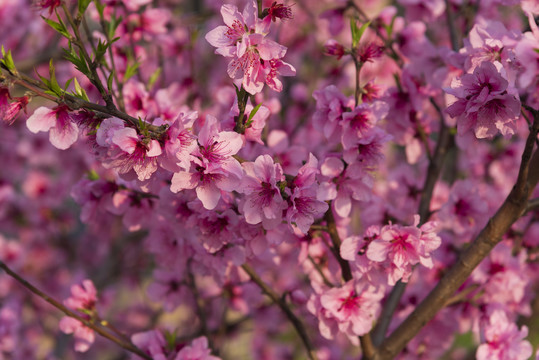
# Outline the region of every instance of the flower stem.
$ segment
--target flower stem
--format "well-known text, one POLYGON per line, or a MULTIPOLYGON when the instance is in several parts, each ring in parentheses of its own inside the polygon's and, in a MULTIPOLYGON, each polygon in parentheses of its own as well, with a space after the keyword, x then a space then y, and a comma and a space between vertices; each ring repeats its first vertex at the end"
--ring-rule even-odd
POLYGON ((27 289, 64 313, 64 314, 77 320, 87 327, 92 329, 100 335, 115 343, 125 349, 147 360, 151 360, 153 359, 140 349, 131 343, 125 341, 110 333, 93 323, 80 316, 53 298, 38 289, 8 267, 4 262, 0 261, 0 268, 4 270, 7 274, 16 280, 27 289))

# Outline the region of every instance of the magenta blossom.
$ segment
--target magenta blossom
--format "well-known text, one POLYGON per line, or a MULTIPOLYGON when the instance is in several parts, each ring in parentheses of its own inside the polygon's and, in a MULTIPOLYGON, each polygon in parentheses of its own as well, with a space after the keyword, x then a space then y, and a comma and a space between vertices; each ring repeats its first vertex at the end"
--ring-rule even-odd
POLYGON ((293 188, 290 197, 290 204, 286 214, 286 218, 289 224, 294 223, 300 231, 306 234, 316 218, 321 216, 327 211, 329 207, 327 203, 318 199, 318 191, 319 185, 316 180, 316 176, 319 172, 317 166, 319 161, 310 153, 308 162, 299 170, 298 174, 294 180, 292 186, 293 188))
POLYGON ((26 96, 14 98, 15 101, 10 101, 11 97, 8 88, 0 85, 0 118, 6 123, 10 125, 14 122, 21 109, 26 110, 26 106, 28 103, 28 97, 26 96))
POLYGON ((245 200, 240 208, 245 217, 247 223, 254 224, 262 223, 265 229, 271 229, 276 227, 282 220, 282 211, 287 208, 287 204, 282 198, 278 183, 285 180, 280 164, 274 164, 273 159, 268 155, 261 155, 256 159, 254 163, 248 162, 242 164, 246 174, 242 182, 241 191, 246 194, 245 200))
POLYGON ((476 67, 473 74, 465 74, 459 79, 454 79, 451 84, 451 88, 444 90, 449 93, 458 99, 445 110, 451 116, 457 118, 457 126, 458 134, 462 135, 470 130, 474 132, 477 138, 491 138, 499 132, 505 136, 512 135, 515 130, 515 121, 519 118, 521 104, 513 89, 509 88, 507 81, 493 63, 483 61, 480 66, 476 67))

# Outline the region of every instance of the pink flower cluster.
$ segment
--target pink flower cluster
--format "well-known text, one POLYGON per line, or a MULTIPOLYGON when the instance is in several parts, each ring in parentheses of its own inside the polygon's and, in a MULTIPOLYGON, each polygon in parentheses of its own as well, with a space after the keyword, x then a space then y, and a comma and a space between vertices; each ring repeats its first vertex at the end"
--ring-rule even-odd
POLYGON ((221 12, 225 25, 216 27, 206 35, 206 40, 213 46, 217 48, 216 53, 231 59, 228 65, 228 74, 233 79, 242 79, 241 84, 248 93, 255 94, 261 91, 265 83, 274 90, 280 92, 283 86, 277 75, 288 76, 294 76, 296 72, 293 66, 281 60, 287 52, 285 47, 267 38, 270 29, 271 21, 278 17, 285 18, 289 17, 284 6, 270 8, 269 12, 262 20, 258 16, 258 6, 256 0, 250 0, 241 14, 235 5, 222 5, 221 12))

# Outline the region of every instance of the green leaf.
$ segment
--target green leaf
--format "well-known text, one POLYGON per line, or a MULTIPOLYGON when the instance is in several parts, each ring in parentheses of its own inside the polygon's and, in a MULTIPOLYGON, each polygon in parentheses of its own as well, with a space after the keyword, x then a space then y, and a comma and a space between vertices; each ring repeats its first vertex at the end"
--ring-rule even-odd
POLYGON ((352 37, 352 48, 356 48, 359 43, 360 37, 359 33, 359 29, 357 25, 357 21, 356 18, 351 18, 350 21, 350 26, 352 37))
POLYGON ((52 59, 51 58, 49 65, 49 72, 50 76, 49 89, 59 96, 62 96, 64 92, 63 91, 59 85, 56 78, 55 74, 55 70, 52 59))
POLYGON ((94 170, 89 170, 87 174, 87 178, 92 181, 95 181, 100 179, 99 174, 94 170))
POLYGON ((114 76, 113 78, 114 72, 111 72, 108 77, 107 80, 107 85, 109 93, 113 93, 112 89, 113 83, 114 76))
POLYGON ((80 16, 82 16, 85 12, 87 8, 91 2, 91 0, 78 0, 78 11, 80 16))
POLYGON ((91 73, 88 66, 87 65, 85 60, 80 53, 78 54, 73 50, 71 44, 69 44, 69 49, 63 49, 64 51, 64 58, 73 64, 76 68, 79 71, 88 77, 90 77, 91 73))
POLYGON ((397 15, 395 15, 392 19, 390 24, 388 25, 386 25, 387 38, 390 39, 392 38, 392 35, 395 21, 397 17, 397 15))
POLYGON ((16 73, 16 69, 12 58, 11 51, 12 50, 8 50, 6 54, 6 52, 3 45, 1 47, 2 56, 3 56, 2 60, 0 60, 0 64, 2 64, 4 68, 10 72, 11 73, 16 73))
POLYGON ((359 42, 359 41, 366 30, 370 25, 371 23, 371 21, 369 21, 364 24, 363 24, 359 30, 358 35, 358 44, 359 42))
POLYGON ((121 23, 123 19, 120 15, 120 17, 116 17, 116 15, 112 15, 109 22, 107 24, 107 30, 106 28, 108 39, 112 39, 113 38, 118 27, 121 23))
POLYGON ((101 63, 104 59, 104 55, 110 45, 110 43, 100 41, 102 40, 100 39, 97 46, 95 55, 94 60, 95 63, 101 63))
POLYGON ((97 10, 100 16, 100 18, 103 18, 104 16, 104 10, 105 6, 102 4, 100 0, 95 0, 94 2, 97 10))
POLYGON ((164 332, 164 336, 166 341, 167 347, 167 349, 175 349, 176 345, 176 334, 177 333, 166 330, 164 332))
POLYGON ((80 85, 76 78, 74 78, 74 84, 75 90, 74 95, 77 97, 82 99, 86 101, 89 101, 88 95, 87 94, 83 88, 80 85))
POLYGON ((64 91, 67 91, 68 88, 71 83, 74 79, 75 78, 71 78, 69 79, 68 79, 64 86, 64 91))
POLYGON ((65 37, 69 39, 71 36, 68 31, 64 24, 59 22, 56 22, 50 19, 44 18, 46 17, 41 16, 44 21, 55 30, 59 33, 65 37))
POLYGON ((124 78, 124 82, 125 82, 137 73, 140 64, 138 61, 133 64, 128 66, 125 72, 124 78))
POLYGON ((162 72, 162 70, 159 66, 152 74, 148 82, 148 89, 151 89, 158 79, 162 72))
POLYGON ((255 115, 260 108, 262 104, 261 103, 257 105, 256 105, 251 112, 246 123, 246 126, 244 127, 248 128, 252 123, 252 120, 255 115))

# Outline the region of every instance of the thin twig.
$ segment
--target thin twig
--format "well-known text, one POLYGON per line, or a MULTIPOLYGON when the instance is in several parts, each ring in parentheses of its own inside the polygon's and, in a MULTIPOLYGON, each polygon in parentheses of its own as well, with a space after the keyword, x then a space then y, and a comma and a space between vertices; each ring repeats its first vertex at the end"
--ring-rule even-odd
POLYGON ((317 358, 313 347, 308 337, 304 326, 301 322, 291 310, 290 308, 281 296, 274 291, 271 287, 264 282, 254 270, 249 265, 245 264, 242 267, 250 277, 252 281, 256 283, 266 295, 270 297, 274 303, 278 305, 292 324, 300 337, 306 349, 309 359, 314 360, 317 358))
POLYGON ((314 267, 315 269, 321 277, 325 285, 331 288, 333 288, 335 285, 330 282, 325 275, 322 270, 312 257, 311 255, 308 255, 308 258, 314 267))
POLYGON ((38 289, 12 270, 4 263, 0 261, 0 268, 4 270, 9 275, 30 291, 64 313, 64 314, 77 320, 87 327, 92 329, 100 335, 115 343, 125 349, 147 360, 151 360, 153 359, 140 349, 131 343, 125 341, 106 331, 100 327, 77 314, 59 302, 38 289))
POLYGON ((215 351, 212 339, 208 330, 206 313, 204 309, 204 304, 197 287, 194 276, 189 270, 187 276, 187 284, 192 292, 195 299, 195 304, 197 316, 199 317, 201 333, 207 338, 209 343, 209 347, 215 351))
POLYGON ((325 217, 327 224, 328 232, 332 241, 332 247, 331 249, 341 268, 342 276, 346 282, 352 279, 352 275, 349 263, 340 256, 340 252, 341 240, 337 230, 335 219, 332 212, 332 208, 331 203, 326 213, 325 217))

